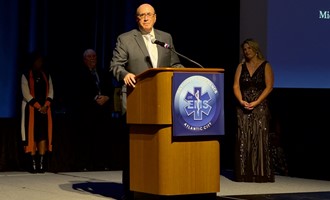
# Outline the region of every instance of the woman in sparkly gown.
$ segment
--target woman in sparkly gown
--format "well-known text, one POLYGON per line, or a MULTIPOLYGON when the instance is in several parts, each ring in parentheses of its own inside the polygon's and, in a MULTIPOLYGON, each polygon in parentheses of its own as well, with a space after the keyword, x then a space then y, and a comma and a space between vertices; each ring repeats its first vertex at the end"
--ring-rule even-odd
POLYGON ((267 99, 273 88, 274 77, 270 63, 265 59, 259 48, 258 42, 252 39, 246 39, 241 45, 241 49, 244 56, 243 62, 239 64, 236 70, 233 87, 234 94, 238 101, 237 112, 237 129, 235 155, 235 171, 236 181, 243 182, 274 182, 274 175, 272 163, 269 134, 270 113, 267 99))

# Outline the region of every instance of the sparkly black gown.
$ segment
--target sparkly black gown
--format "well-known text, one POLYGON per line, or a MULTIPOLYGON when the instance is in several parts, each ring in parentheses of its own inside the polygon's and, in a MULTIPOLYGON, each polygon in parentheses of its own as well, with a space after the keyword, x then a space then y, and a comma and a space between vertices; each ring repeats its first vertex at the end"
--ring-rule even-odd
MULTIPOLYGON (((237 108, 237 119, 238 126, 236 138, 236 151, 235 160, 236 170, 235 168, 236 181, 243 182, 274 182, 274 175, 273 171, 269 140, 269 133, 270 113, 267 100, 266 99, 252 110, 246 110, 240 104, 237 108)), ((259 97, 266 86, 265 83, 265 68, 267 61, 264 61, 257 69, 251 77, 245 63, 243 64, 240 79, 240 87, 243 99, 248 102, 254 101, 259 97)))

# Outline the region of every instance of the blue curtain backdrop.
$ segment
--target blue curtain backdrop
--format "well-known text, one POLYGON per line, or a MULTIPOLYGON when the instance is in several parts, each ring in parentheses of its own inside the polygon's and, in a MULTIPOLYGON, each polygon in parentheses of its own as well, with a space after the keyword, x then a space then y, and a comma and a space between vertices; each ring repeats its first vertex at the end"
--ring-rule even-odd
POLYGON ((0 94, 1 98, 0 103, 0 117, 10 117, 14 115, 13 111, 16 103, 13 98, 16 93, 16 79, 15 79, 17 59, 17 52, 18 40, 17 42, 19 28, 18 23, 19 19, 18 18, 18 4, 17 0, 9 1, 2 0, 0 4, 0 45, 0 94))

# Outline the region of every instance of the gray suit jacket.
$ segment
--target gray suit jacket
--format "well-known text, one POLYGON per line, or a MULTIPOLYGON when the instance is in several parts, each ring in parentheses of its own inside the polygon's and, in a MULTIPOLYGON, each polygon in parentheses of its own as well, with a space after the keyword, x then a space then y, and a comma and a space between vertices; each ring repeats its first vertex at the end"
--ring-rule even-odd
MULTIPOLYGON (((110 65, 110 69, 117 81, 122 82, 123 78, 129 73, 132 73, 136 75, 140 74, 145 71, 152 67, 150 57, 141 32, 136 29, 127 32, 122 34, 118 36, 116 46, 113 52, 113 56, 110 65)), ((183 67, 180 63, 178 55, 169 49, 164 48, 158 45, 157 44, 158 56, 158 61, 157 68, 164 67, 183 67)), ((155 29, 154 30, 155 38, 160 41, 164 42, 168 44, 174 49, 172 38, 171 34, 155 29)), ((123 112, 126 113, 126 88, 127 87, 123 86, 122 91, 122 101, 123 112)))

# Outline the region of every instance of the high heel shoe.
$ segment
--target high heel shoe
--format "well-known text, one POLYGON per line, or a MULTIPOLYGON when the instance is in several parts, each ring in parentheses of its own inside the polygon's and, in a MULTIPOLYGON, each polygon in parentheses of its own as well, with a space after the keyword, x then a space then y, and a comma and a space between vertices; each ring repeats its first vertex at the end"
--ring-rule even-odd
POLYGON ((36 164, 35 155, 32 155, 31 158, 31 168, 30 172, 33 173, 37 173, 37 168, 36 164))
POLYGON ((44 162, 44 156, 42 155, 40 155, 39 166, 38 173, 45 173, 44 162))

